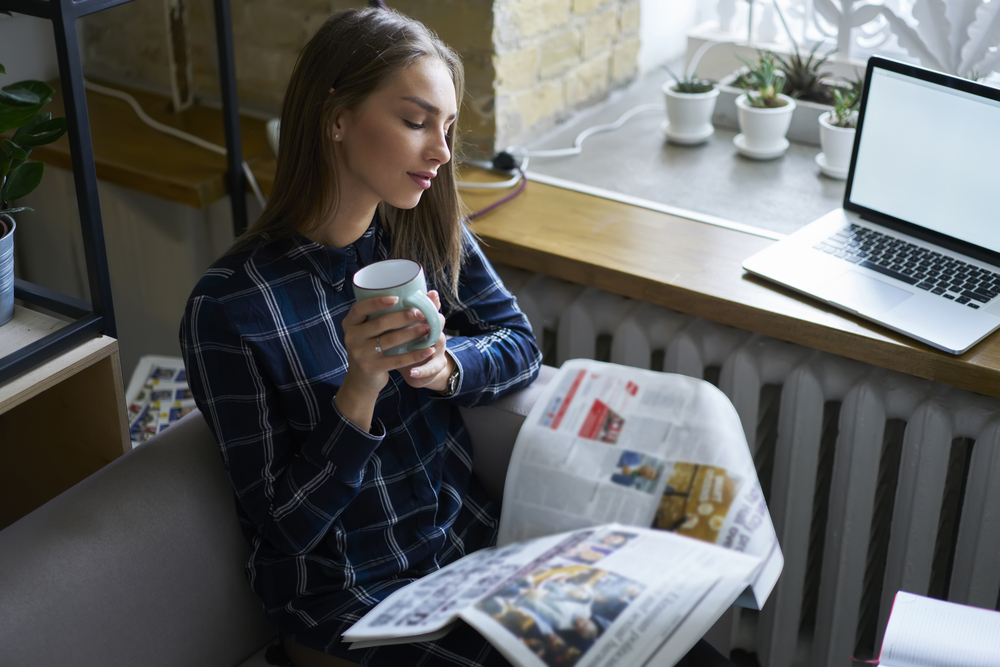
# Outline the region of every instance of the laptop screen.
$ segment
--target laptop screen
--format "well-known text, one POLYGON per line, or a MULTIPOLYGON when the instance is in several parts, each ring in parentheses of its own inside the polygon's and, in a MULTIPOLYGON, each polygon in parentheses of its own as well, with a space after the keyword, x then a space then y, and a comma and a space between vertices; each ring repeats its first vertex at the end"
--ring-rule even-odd
MULTIPOLYGON (((997 167, 1000 162, 1000 101, 875 66, 870 69, 867 96, 864 105, 856 156, 846 201, 873 211, 1000 253, 1000 201, 997 197, 997 167)), ((927 77, 942 79, 941 74, 927 77)))

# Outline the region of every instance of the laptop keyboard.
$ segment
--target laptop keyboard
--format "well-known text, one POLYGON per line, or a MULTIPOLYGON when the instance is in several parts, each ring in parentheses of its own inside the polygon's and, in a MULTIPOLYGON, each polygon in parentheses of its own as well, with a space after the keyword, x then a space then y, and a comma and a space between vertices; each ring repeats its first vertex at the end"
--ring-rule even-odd
POLYGON ((1000 274, 979 267, 941 253, 858 225, 851 224, 813 247, 819 250, 891 277, 921 289, 976 309, 990 302, 1000 293, 1000 274))

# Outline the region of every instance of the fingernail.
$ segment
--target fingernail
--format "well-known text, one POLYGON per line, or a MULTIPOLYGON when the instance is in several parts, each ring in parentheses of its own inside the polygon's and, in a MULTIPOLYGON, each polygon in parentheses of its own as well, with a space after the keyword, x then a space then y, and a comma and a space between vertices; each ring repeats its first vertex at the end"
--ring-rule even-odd
POLYGON ((428 335, 430 332, 430 328, 428 324, 424 324, 422 328, 424 335, 428 335))
POLYGON ((410 369, 410 376, 415 378, 420 376, 420 372, 418 369, 414 368, 415 369, 410 369))
POLYGON ((394 296, 387 296, 383 298, 383 303, 388 306, 395 305, 398 301, 398 297, 394 296))
POLYGON ((425 319, 422 313, 422 312, 415 308, 412 312, 413 317, 419 319, 425 319))
POLYGON ((423 356, 425 357, 429 357, 433 355, 434 353, 434 347, 425 348, 423 352, 423 356))

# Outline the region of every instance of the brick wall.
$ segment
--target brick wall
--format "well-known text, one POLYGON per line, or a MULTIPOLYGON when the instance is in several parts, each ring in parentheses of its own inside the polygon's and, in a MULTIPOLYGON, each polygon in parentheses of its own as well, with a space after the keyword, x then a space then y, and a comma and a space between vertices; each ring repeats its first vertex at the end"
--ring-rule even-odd
MULTIPOLYGON (((467 74, 467 93, 461 121, 466 155, 490 154, 497 147, 524 141, 546 130, 568 114, 603 98, 610 90, 634 77, 637 71, 639 0, 390 0, 387 4, 424 22, 462 55, 467 74)), ((365 4, 360 0, 230 0, 238 91, 243 109, 277 116, 288 78, 301 48, 333 10, 365 4)), ((130 2, 84 18, 80 23, 87 75, 169 94, 170 82, 164 1, 130 2)), ((190 46, 195 96, 210 103, 219 99, 213 6, 211 0, 185 0, 187 12, 187 38, 190 46)))
POLYGON ((639 48, 639 0, 495 0, 494 60, 496 68, 496 146, 500 148, 524 142, 551 128, 574 111, 590 105, 604 98, 610 91, 637 76, 637 59, 639 48))

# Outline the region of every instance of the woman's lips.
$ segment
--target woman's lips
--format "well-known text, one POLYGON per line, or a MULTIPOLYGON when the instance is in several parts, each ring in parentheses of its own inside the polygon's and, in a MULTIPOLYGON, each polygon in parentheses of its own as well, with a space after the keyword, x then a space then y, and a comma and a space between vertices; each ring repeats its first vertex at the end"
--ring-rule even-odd
POLYGON ((428 172, 407 172, 410 177, 421 189, 425 190, 431 188, 431 181, 435 176, 435 174, 428 172))

